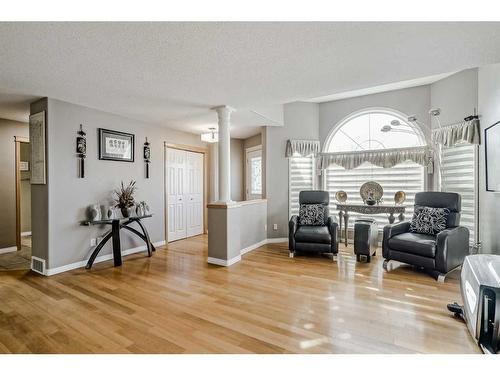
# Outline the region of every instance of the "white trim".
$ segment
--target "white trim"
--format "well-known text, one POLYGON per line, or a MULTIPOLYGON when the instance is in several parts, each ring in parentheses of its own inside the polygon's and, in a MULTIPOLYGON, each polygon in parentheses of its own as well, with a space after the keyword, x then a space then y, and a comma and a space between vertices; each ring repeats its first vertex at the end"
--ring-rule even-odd
POLYGON ((262 144, 258 145, 250 147, 249 147, 245 149, 246 153, 252 152, 253 151, 262 150, 262 144))
POLYGON ((288 238, 268 238, 267 241, 268 245, 270 243, 278 243, 287 242, 288 240, 288 238))
POLYGON ((17 246, 12 246, 14 247, 9 247, 0 249, 0 254, 8 253, 17 251, 17 246))
MULTIPOLYGON (((50 276, 75 269, 85 267, 88 260, 82 260, 84 261, 77 262, 62 266, 54 268, 50 268, 46 269, 45 274, 46 276, 50 276)), ((141 246, 125 250, 122 251, 122 257, 143 251, 147 250, 146 244, 141 246)), ((95 259, 94 264, 106 261, 113 259, 113 254, 112 253, 99 256, 95 259)), ((152 243, 156 247, 165 245, 165 240, 152 243)))
POLYGON ((21 232, 21 237, 25 237, 33 235, 32 234, 32 232, 30 231, 26 232, 21 232))
POLYGON ((226 266, 226 267, 238 262, 241 260, 241 255, 236 256, 228 260, 220 259, 218 258, 208 257, 207 260, 208 263, 221 266, 226 266))
POLYGON ((278 243, 287 242, 289 238, 268 238, 240 250, 240 255, 227 260, 211 257, 207 257, 207 262, 211 264, 227 267, 240 261, 241 260, 241 256, 260 247, 270 243, 278 243))
POLYGON ((269 240, 265 239, 264 240, 249 246, 245 248, 240 250, 240 254, 242 255, 247 253, 260 247, 268 243, 268 241, 269 240))

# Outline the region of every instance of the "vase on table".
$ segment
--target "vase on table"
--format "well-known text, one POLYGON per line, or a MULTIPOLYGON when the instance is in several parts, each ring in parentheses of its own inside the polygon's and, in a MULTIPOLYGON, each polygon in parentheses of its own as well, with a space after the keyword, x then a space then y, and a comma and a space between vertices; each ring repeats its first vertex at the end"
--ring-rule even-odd
POLYGON ((123 217, 125 218, 129 218, 133 213, 133 207, 129 207, 125 208, 121 208, 121 212, 123 217))

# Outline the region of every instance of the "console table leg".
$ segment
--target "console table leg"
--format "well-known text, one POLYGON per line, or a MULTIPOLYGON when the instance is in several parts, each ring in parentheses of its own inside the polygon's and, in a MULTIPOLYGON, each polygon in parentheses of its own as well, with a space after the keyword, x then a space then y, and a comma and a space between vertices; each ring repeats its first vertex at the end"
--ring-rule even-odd
POLYGON ((398 220, 401 222, 405 220, 405 215, 402 213, 401 212, 398 216, 398 220))
POLYGON ((344 214, 344 221, 345 227, 344 229, 345 243, 346 248, 348 245, 348 225, 349 215, 347 211, 345 211, 344 214))
POLYGON ((338 214, 339 216, 339 231, 338 229, 339 237, 339 242, 342 242, 342 225, 343 217, 343 213, 340 209, 338 214))
POLYGON ((143 232, 145 237, 145 241, 147 245, 148 252, 148 256, 151 257, 152 255, 152 246, 149 235, 145 227, 141 222, 140 220, 137 220, 137 224, 139 225, 143 232))
POLYGON ((98 254, 102 248, 112 236, 112 232, 108 232, 103 238, 99 244, 96 247, 90 257, 85 268, 89 270, 92 266, 98 254))
POLYGON ((115 267, 123 265, 122 264, 121 248, 120 237, 120 221, 118 220, 113 220, 112 225, 112 235, 113 253, 114 265, 115 267))
POLYGON ((395 218, 392 212, 391 212, 388 218, 390 224, 393 224, 395 220, 395 218))

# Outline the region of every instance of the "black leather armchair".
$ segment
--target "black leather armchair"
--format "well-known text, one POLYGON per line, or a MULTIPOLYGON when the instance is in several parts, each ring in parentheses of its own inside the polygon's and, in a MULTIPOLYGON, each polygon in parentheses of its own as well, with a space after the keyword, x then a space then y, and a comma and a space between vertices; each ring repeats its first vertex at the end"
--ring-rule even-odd
POLYGON ((293 257, 296 251, 324 253, 331 253, 334 259, 338 253, 337 230, 338 225, 335 216, 329 216, 329 194, 325 191, 301 191, 299 194, 299 204, 322 204, 324 208, 325 223, 321 226, 299 225, 299 216, 293 215, 289 222, 289 245, 290 257, 293 257))
POLYGON ((402 222, 388 225, 384 227, 382 248, 384 260, 384 269, 389 270, 391 260, 397 261, 424 268, 436 277, 438 281, 443 282, 447 273, 461 265, 469 252, 469 231, 466 227, 460 226, 461 196, 456 193, 438 192, 420 192, 415 195, 415 206, 426 206, 438 208, 448 208, 450 212, 447 221, 447 228, 436 235, 430 235, 410 232, 410 222, 402 222))

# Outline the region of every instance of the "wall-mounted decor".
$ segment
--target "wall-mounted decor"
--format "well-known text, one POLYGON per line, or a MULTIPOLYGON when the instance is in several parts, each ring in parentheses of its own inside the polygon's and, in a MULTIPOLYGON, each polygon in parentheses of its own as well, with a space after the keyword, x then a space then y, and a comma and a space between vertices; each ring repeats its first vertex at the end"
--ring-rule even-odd
POLYGON ((149 176, 149 165, 151 162, 151 155, 150 144, 147 139, 147 136, 144 144, 143 157, 144 157, 146 173, 146 177, 148 180, 149 176))
POLYGON ((85 174, 84 169, 84 160, 86 156, 86 134, 83 130, 82 124, 80 124, 80 128, 78 132, 77 131, 78 136, 76 140, 76 152, 79 159, 78 173, 78 177, 83 179, 85 174))
POLYGON ((485 142, 486 189, 487 191, 498 192, 500 191, 500 166, 498 162, 500 159, 500 121, 499 121, 485 129, 485 134, 484 138, 485 142))
POLYGON ((29 130, 31 150, 31 184, 46 184, 46 162, 45 135, 46 131, 45 116, 45 111, 42 111, 30 116, 29 121, 29 130))
POLYGON ((132 134, 116 131, 99 128, 99 160, 108 160, 119 161, 134 162, 134 158, 135 136, 132 134))

